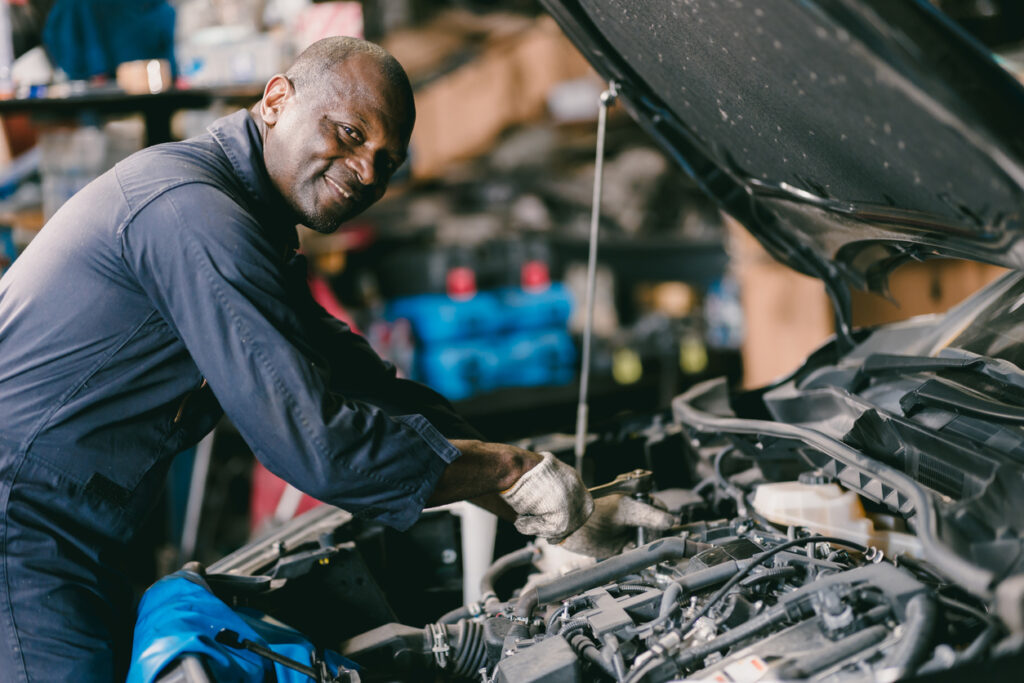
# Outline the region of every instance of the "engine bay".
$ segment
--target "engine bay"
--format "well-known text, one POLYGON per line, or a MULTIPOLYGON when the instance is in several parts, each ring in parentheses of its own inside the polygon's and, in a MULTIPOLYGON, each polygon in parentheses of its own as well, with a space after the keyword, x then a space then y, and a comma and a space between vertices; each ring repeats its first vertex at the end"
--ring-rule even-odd
MULTIPOLYGON (((660 418, 628 425, 629 438, 613 443, 592 442, 590 451, 604 453, 604 469, 614 465, 616 449, 631 451, 655 470, 634 469, 593 490, 644 498, 674 515, 679 523, 663 533, 640 529, 619 553, 597 562, 538 539, 499 558, 482 577, 479 599, 421 623, 401 623, 363 558, 364 548, 349 528, 360 522, 342 511, 325 508, 308 513, 266 540, 212 565, 205 576, 213 590, 233 604, 256 607, 298 629, 320 646, 338 651, 361 667, 348 681, 479 681, 483 683, 607 681, 906 680, 934 672, 958 671, 1019 655, 1020 642, 993 599, 978 594, 931 563, 920 535, 893 506, 860 494, 837 477, 795 455, 795 441, 785 449, 765 447, 777 438, 705 429, 660 418), (689 481, 689 486, 660 486, 664 481, 689 481)), ((559 443, 553 436, 526 445, 539 448, 559 443)))
MULTIPOLYGON (((902 549, 911 535, 896 531, 878 536, 899 552, 893 557, 882 547, 857 543, 838 530, 830 536, 801 527, 775 525, 760 512, 776 505, 766 495, 748 496, 743 478, 760 478, 746 469, 725 477, 721 466, 732 450, 717 448, 703 462, 712 472, 693 489, 672 489, 652 494, 682 520, 668 535, 599 562, 565 570, 566 552, 540 541, 500 558, 484 577, 481 600, 454 611, 421 629, 389 623, 343 642, 342 653, 365 665, 364 680, 477 680, 493 683, 541 681, 808 680, 897 680, 932 671, 942 671, 985 657, 1006 631, 979 600, 941 578, 902 549), (505 572, 525 566, 538 570, 510 595, 499 596, 493 587, 505 572), (734 508, 732 516, 717 517, 715 513, 734 508)), ((820 472, 811 472, 779 491, 790 507, 821 508, 820 501, 853 500, 820 472)), ((850 536, 857 537, 869 517, 845 520, 850 536)))

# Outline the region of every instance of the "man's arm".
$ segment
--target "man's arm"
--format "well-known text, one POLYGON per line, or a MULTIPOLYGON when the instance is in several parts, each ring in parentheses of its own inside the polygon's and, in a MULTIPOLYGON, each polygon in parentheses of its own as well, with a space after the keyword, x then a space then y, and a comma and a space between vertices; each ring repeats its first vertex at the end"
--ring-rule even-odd
POLYGON ((439 505, 462 500, 467 500, 509 521, 515 521, 516 513, 501 497, 501 492, 512 488, 521 477, 543 460, 541 455, 510 445, 472 440, 451 440, 452 444, 459 449, 461 456, 446 468, 428 501, 428 505, 439 505))
POLYGON ((441 394, 418 382, 397 377, 394 366, 380 358, 363 336, 354 332, 347 324, 331 315, 311 296, 307 281, 306 259, 298 254, 289 264, 289 292, 317 348, 331 368, 330 387, 343 395, 370 403, 393 415, 417 413, 427 418, 462 454, 446 468, 427 503, 430 507, 466 500, 509 521, 515 521, 516 513, 499 495, 542 459, 540 455, 510 445, 486 442, 481 434, 464 420, 441 394))
POLYGON ((120 233, 123 260, 168 326, 182 341, 227 414, 261 462, 273 472, 309 495, 367 517, 373 517, 401 529, 413 524, 448 464, 460 456, 459 452, 422 414, 395 415, 330 390, 331 370, 305 332, 301 319, 292 309, 279 246, 268 238, 269 233, 215 187, 199 184, 171 188, 139 210, 120 233))
POLYGON ((347 324, 333 317, 314 300, 308 287, 306 258, 297 254, 288 265, 288 288, 293 307, 307 328, 308 336, 331 370, 328 382, 331 390, 347 397, 375 405, 392 415, 421 414, 448 439, 484 439, 482 435, 459 415, 442 395, 423 384, 397 376, 394 365, 382 360, 362 336, 352 331, 347 324))

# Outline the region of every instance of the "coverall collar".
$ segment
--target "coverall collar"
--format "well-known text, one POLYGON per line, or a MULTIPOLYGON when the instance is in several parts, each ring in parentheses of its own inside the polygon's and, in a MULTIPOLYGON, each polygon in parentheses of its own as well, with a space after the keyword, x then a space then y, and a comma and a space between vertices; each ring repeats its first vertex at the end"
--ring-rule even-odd
POLYGON ((298 248, 297 218, 288 206, 270 178, 263 159, 263 145, 258 128, 248 110, 239 110, 212 123, 207 129, 223 150, 240 182, 255 204, 262 209, 260 213, 267 217, 262 222, 272 228, 275 234, 281 237, 286 259, 298 248))

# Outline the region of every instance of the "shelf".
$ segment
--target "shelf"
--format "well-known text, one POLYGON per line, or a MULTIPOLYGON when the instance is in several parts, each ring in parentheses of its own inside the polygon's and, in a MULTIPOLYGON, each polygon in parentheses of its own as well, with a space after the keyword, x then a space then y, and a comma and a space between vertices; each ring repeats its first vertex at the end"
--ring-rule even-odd
MULTIPOLYGON (((570 430, 574 424, 579 396, 579 385, 573 384, 561 386, 506 388, 453 403, 456 411, 490 440, 511 441, 543 433, 570 430)), ((589 399, 591 425, 596 424, 624 410, 655 410, 658 406, 659 383, 657 377, 650 376, 633 385, 619 385, 607 378, 595 376, 591 380, 589 399)))
MULTIPOLYGON (((620 277, 627 277, 632 280, 659 281, 677 280, 700 286, 708 286, 720 278, 725 271, 728 261, 728 256, 721 241, 699 241, 667 237, 644 237, 635 238, 618 237, 611 239, 601 238, 598 247, 598 261, 607 265, 620 277)), ((570 259, 586 261, 589 245, 584 239, 553 235, 550 241, 552 249, 564 261, 570 259)))
POLYGON ((253 104, 262 96, 263 84, 248 84, 210 88, 175 89, 153 94, 130 94, 113 87, 96 88, 62 97, 50 97, 0 100, 0 114, 21 112, 56 117, 75 116, 84 112, 93 112, 97 114, 142 113, 145 119, 148 145, 171 141, 170 118, 176 110, 206 108, 215 103, 236 104, 241 107, 253 104))
MULTIPOLYGON (((579 395, 579 383, 574 382, 569 385, 505 388, 452 403, 456 411, 490 440, 508 442, 545 433, 572 431, 575 424, 579 395)), ((589 424, 594 429, 619 414, 653 412, 668 408, 673 397, 693 384, 713 377, 726 376, 731 383, 737 383, 743 373, 739 351, 709 350, 709 364, 699 375, 682 375, 674 364, 666 364, 655 358, 645 358, 645 372, 639 381, 626 385, 618 384, 605 374, 597 372, 591 375, 588 392, 589 424)))

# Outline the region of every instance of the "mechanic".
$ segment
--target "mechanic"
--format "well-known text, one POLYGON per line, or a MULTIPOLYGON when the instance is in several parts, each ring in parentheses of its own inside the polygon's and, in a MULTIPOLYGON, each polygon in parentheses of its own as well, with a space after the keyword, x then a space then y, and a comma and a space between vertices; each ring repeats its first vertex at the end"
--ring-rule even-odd
MULTIPOLYGON (((299 489, 323 501, 404 530, 416 520, 424 506, 467 499, 515 521, 520 532, 560 540, 573 533, 591 516, 593 502, 573 469, 552 457, 481 440, 440 395, 401 378, 358 336, 314 304, 305 283, 306 263, 297 254, 296 224, 329 233, 379 199, 404 157, 415 118, 409 81, 398 62, 376 45, 348 37, 320 40, 299 56, 287 73, 270 78, 259 104, 215 121, 204 136, 141 150, 66 201, 0 282, 0 663, 3 680, 117 680, 127 671, 133 599, 121 573, 125 548, 155 504, 172 456, 197 442, 226 413, 263 465, 299 489)), ((611 508, 581 545, 622 527, 611 508)))

